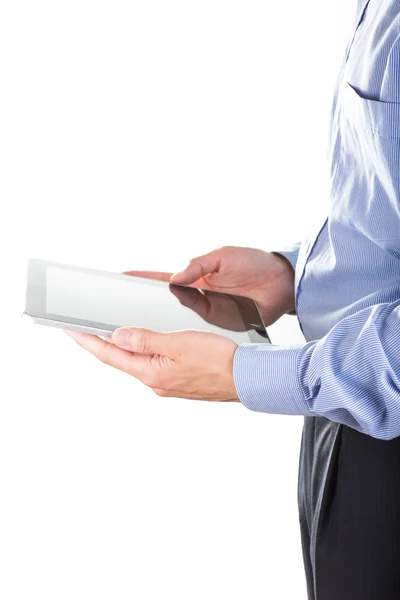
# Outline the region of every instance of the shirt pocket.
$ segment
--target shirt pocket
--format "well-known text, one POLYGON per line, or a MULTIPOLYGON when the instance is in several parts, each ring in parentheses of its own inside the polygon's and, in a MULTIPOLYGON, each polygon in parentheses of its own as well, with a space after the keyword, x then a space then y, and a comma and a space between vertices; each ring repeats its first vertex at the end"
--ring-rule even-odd
POLYGON ((399 189, 400 167, 400 103, 391 103, 368 99, 361 96, 349 82, 345 80, 339 93, 336 150, 335 156, 337 164, 332 198, 331 212, 332 216, 347 226, 357 230, 382 246, 390 246, 390 242, 400 238, 400 210, 399 189))

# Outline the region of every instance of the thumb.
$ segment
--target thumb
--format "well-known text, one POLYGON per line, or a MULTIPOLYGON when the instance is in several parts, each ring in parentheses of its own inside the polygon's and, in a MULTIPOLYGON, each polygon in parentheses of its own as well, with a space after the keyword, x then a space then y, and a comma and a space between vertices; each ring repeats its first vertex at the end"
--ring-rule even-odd
POLYGON ((177 345, 170 332, 166 333, 159 332, 148 329, 136 327, 124 327, 115 330, 112 335, 112 340, 114 344, 124 349, 134 353, 145 355, 151 355, 158 354, 174 358, 177 353, 177 345))
POLYGON ((218 252, 214 252, 192 259, 187 267, 183 271, 173 274, 170 279, 170 283, 190 284, 207 275, 217 271, 220 267, 221 258, 218 252))

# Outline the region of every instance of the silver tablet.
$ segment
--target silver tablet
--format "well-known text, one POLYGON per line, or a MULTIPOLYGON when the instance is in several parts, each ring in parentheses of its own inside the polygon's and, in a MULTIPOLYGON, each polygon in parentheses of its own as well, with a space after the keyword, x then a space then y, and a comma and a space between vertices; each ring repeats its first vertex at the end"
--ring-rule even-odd
POLYGON ((174 330, 193 329, 217 332, 232 338, 236 343, 253 342, 271 343, 255 302, 249 298, 204 290, 157 280, 67 265, 32 258, 28 265, 25 315, 35 323, 109 337, 116 328, 123 326, 137 326, 165 332, 174 330))

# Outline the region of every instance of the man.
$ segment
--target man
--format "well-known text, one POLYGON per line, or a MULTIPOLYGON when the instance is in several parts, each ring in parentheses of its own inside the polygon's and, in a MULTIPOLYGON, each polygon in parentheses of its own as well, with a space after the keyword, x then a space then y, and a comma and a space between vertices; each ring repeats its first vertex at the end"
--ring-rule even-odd
POLYGON ((224 401, 240 401, 249 409, 271 413, 305 415, 299 470, 299 514, 309 599, 318 600, 400 600, 400 141, 400 6, 398 0, 358 0, 357 12, 333 99, 330 147, 331 194, 327 218, 308 239, 279 253, 246 248, 225 247, 194 259, 182 273, 135 273, 205 288, 250 296, 257 302, 267 326, 286 313, 296 313, 307 343, 294 347, 236 343, 213 333, 187 331, 163 333, 134 328, 116 330, 112 344, 90 335, 71 334, 81 345, 107 363, 134 375, 161 395, 224 401))

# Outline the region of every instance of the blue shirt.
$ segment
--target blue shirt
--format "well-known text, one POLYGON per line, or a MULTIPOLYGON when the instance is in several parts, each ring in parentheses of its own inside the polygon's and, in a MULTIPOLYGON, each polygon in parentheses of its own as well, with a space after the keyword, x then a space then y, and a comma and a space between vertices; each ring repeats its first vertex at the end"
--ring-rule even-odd
POLYGON ((279 252, 290 260, 295 270, 296 314, 306 341, 303 345, 284 346, 263 344, 240 344, 234 355, 234 381, 241 402, 249 409, 269 413, 325 417, 380 439, 390 439, 400 435, 400 34, 400 8, 398 0, 359 0, 352 35, 348 43, 333 98, 329 144, 330 195, 326 219, 300 243, 279 252))

